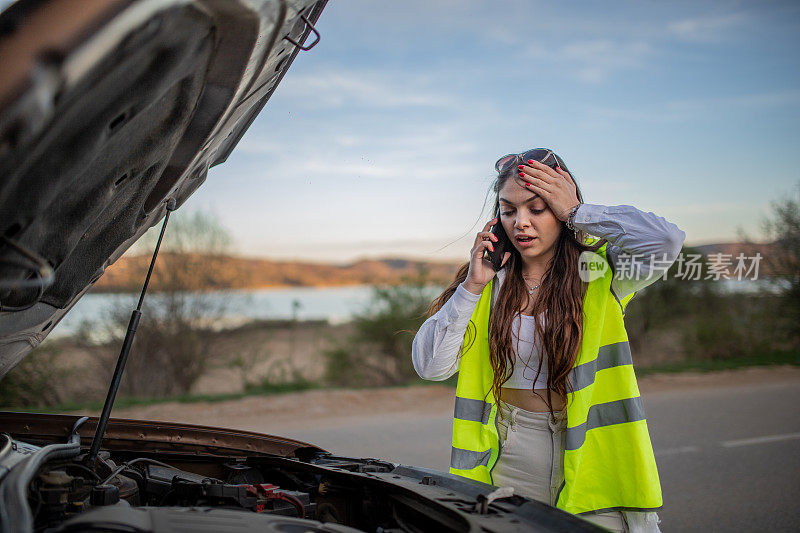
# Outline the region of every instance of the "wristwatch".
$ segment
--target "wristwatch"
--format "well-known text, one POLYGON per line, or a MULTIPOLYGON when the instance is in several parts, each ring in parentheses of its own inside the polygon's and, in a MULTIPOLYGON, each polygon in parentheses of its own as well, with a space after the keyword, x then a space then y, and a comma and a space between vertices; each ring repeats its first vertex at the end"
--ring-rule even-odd
POLYGON ((568 229, 572 231, 578 231, 573 224, 575 215, 578 209, 581 205, 583 204, 579 203, 573 207, 570 211, 565 223, 568 229))

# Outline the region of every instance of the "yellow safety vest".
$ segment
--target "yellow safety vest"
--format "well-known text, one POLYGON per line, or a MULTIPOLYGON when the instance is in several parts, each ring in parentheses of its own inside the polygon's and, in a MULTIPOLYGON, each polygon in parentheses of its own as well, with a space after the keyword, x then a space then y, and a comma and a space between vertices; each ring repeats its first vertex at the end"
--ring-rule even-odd
MULTIPOLYGON (((603 276, 589 282, 583 308, 583 338, 579 354, 570 376, 574 391, 567 396, 565 452, 563 462, 564 480, 555 506, 574 514, 611 509, 644 511, 659 509, 662 505, 661 488, 642 403, 632 364, 631 354, 623 319, 624 307, 633 295, 618 301, 611 290, 612 269, 607 267, 603 276)), ((472 325, 466 332, 459 368, 455 405, 450 473, 492 484, 491 472, 499 456, 499 439, 496 424, 497 402, 492 392, 493 374, 489 352, 489 321, 492 287, 491 281, 484 290, 471 318, 472 325)), ((607 242, 597 252, 604 262, 607 242)))

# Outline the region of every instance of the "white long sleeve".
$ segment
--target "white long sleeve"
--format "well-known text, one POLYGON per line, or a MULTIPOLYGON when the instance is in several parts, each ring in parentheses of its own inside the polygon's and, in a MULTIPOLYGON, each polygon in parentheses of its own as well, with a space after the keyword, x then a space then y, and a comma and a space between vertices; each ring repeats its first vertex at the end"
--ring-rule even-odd
POLYGON ((456 373, 463 339, 473 312, 480 296, 470 292, 460 283, 455 292, 442 308, 424 322, 415 336, 412 346, 412 363, 419 376, 426 380, 441 381, 446 379, 456 373))
POLYGON ((574 226, 594 236, 608 239, 607 256, 614 269, 616 275, 612 279, 612 289, 619 300, 632 293, 638 291, 653 283, 668 270, 678 256, 686 236, 676 225, 651 212, 645 212, 629 205, 608 206, 593 204, 583 204, 578 207, 574 219, 574 226))

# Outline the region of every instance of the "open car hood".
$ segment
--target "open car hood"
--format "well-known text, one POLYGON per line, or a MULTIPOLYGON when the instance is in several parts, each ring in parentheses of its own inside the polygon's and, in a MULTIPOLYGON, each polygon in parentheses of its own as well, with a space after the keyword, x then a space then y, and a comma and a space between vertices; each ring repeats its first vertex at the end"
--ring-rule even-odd
POLYGON ((105 270, 147 230, 165 217, 167 199, 175 199, 179 206, 204 182, 209 168, 223 162, 268 100, 302 46, 309 47, 319 35, 307 39, 327 0, 22 0, 0 13, 0 302, 0 378, 36 347, 105 270), (52 277, 44 287, 40 279, 52 277))

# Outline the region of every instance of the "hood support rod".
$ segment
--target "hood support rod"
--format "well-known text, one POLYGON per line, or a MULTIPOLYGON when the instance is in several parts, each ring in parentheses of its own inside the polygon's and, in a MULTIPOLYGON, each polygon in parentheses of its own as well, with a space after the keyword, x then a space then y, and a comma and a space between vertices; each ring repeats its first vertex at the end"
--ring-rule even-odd
POLYGON ((120 383, 141 315, 141 309, 155 263, 170 215, 176 208, 176 202, 174 198, 170 198, 166 205, 166 214, 144 283, 136 309, 132 313, 121 350, 114 372, 101 415, 98 421, 94 438, 89 452, 85 461, 88 466, 93 467, 98 455, 101 444, 120 383))

